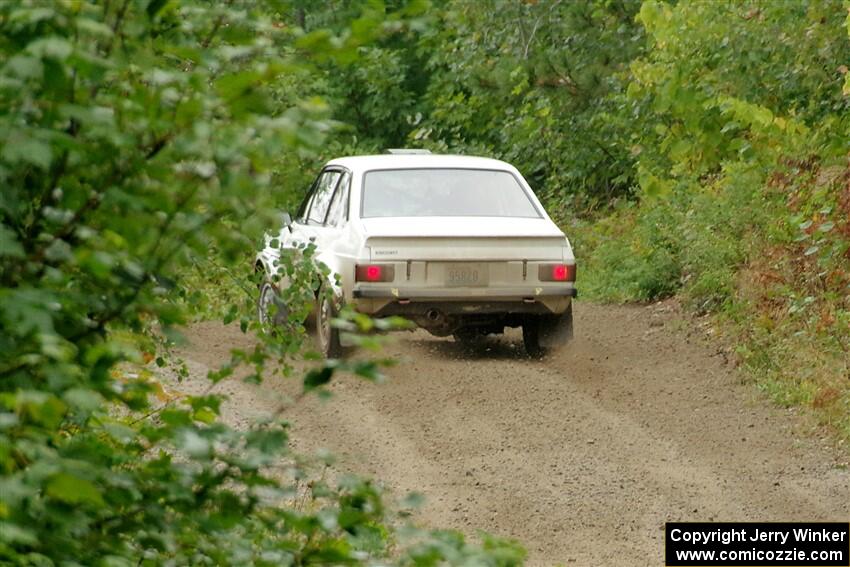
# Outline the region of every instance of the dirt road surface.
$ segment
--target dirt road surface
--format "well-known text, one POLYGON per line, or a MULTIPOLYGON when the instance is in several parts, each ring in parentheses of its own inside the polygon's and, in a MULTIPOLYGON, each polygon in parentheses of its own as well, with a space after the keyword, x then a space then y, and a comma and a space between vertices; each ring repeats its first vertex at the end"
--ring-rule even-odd
MULTIPOLYGON (((473 536, 478 529, 523 541, 529 552, 530 565, 663 565, 663 528, 665 521, 850 521, 850 478, 846 452, 829 445, 796 414, 772 406, 718 355, 718 350, 671 304, 642 307, 599 306, 582 302, 576 305, 576 338, 570 347, 542 361, 525 358, 518 333, 490 340, 468 351, 450 339, 436 339, 423 332, 399 334, 388 350, 404 362, 389 371, 388 382, 376 386, 347 376, 333 384, 331 400, 306 399, 289 410, 296 449, 306 452, 328 449, 339 457, 336 469, 375 476, 397 497, 416 490, 427 498, 416 520, 427 526, 456 528, 473 536)), ((223 362, 231 348, 251 344, 238 328, 206 323, 189 329, 191 344, 183 351, 192 375, 183 388, 201 387, 207 370, 223 362)), ((277 382, 254 386, 232 378, 215 387, 229 396, 223 418, 238 426, 278 406, 277 398, 297 391, 294 384, 277 382)))

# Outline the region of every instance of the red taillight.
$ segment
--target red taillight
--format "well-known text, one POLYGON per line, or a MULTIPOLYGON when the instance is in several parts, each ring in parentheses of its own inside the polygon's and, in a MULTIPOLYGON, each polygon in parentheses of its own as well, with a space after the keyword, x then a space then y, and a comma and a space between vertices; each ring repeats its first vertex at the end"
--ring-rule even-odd
POLYGON ((394 277, 394 267, 390 265, 381 265, 371 264, 369 265, 357 265, 355 271, 355 280, 359 282, 386 282, 393 281, 394 277))
POLYGON ((381 266, 371 265, 366 267, 365 273, 367 281, 380 281, 382 273, 381 266))
POLYGON ((539 266, 538 277, 540 281, 574 282, 576 274, 576 268, 575 264, 542 264, 539 266))

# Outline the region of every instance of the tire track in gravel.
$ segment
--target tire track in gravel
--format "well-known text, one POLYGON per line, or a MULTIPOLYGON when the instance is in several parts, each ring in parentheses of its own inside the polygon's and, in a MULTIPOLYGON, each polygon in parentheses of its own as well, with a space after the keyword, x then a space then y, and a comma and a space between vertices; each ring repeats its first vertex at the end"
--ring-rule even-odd
MULTIPOLYGON (((413 489, 425 495, 426 505, 414 518, 427 526, 457 528, 473 536, 478 529, 521 540, 529 549, 529 564, 661 565, 663 558, 663 524, 667 521, 847 521, 850 517, 850 477, 845 454, 824 442, 794 413, 772 407, 716 354, 716 350, 671 303, 652 306, 606 306, 576 303, 576 338, 570 346, 542 361, 525 358, 517 332, 465 349, 450 339, 436 339, 422 332, 399 334, 387 352, 403 361, 390 371, 388 383, 377 385, 346 377, 334 382, 330 401, 308 398, 288 410, 295 448, 310 453, 326 448, 339 457, 335 470, 373 475, 398 497, 413 489)), ((189 329, 191 344, 183 350, 192 374, 183 389, 203 388, 206 370, 224 361, 230 348, 250 346, 251 341, 236 328, 207 323, 189 329)), ((297 392, 296 380, 253 386, 230 378, 214 388, 230 396, 223 417, 238 426, 279 406, 276 398, 297 392)))

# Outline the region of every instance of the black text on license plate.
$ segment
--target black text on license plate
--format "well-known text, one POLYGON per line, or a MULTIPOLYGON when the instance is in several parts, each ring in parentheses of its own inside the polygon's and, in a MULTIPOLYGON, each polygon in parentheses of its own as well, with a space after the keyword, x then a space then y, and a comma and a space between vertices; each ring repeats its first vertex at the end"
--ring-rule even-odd
POLYGON ((485 266, 475 265, 460 265, 456 266, 448 266, 446 269, 446 286, 482 286, 487 285, 487 274, 485 266))

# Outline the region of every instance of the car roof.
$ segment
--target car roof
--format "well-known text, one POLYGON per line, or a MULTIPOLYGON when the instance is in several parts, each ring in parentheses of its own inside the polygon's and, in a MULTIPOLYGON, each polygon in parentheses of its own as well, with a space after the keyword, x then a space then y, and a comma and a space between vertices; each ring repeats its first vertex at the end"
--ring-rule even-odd
POLYGON ((339 165, 355 171, 365 171, 385 169, 424 168, 452 168, 491 169, 510 171, 515 171, 514 167, 507 163, 496 159, 472 156, 441 154, 383 154, 379 155, 350 156, 333 159, 326 165, 339 165))

